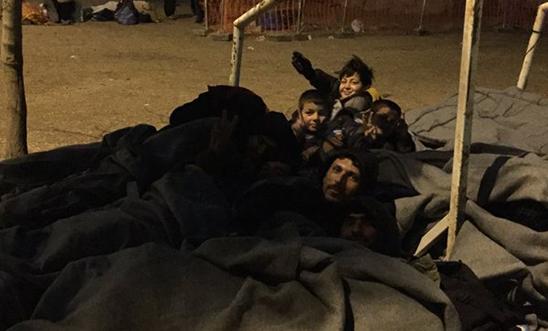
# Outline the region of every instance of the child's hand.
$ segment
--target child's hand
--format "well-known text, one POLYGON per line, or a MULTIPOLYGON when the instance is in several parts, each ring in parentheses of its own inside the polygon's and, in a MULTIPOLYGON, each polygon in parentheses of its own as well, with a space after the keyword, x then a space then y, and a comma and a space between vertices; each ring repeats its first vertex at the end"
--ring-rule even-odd
POLYGON ((238 115, 234 116, 232 120, 228 120, 227 115, 227 111, 223 110, 220 120, 214 125, 211 131, 210 138, 210 142, 209 146, 210 150, 217 152, 224 151, 229 144, 232 134, 237 124, 238 120, 238 115))
POLYGON ((293 53, 292 60, 292 64, 297 71, 298 72, 303 75, 308 79, 308 78, 313 76, 314 74, 314 70, 310 61, 301 54, 300 52, 294 51, 293 53))
POLYGON ((327 137, 327 141, 334 147, 336 148, 340 148, 344 146, 344 134, 342 130, 333 130, 333 133, 331 134, 327 137))
POLYGON ((373 123, 373 112, 367 112, 362 115, 363 126, 364 132, 364 136, 369 138, 374 141, 378 139, 383 133, 383 131, 377 126, 373 123))
POLYGON ((303 160, 308 161, 311 157, 312 155, 318 151, 319 147, 320 146, 311 146, 302 152, 302 156, 303 160))
POLYGON ((296 136, 298 137, 303 133, 304 129, 304 123, 302 120, 301 116, 297 116, 294 121, 291 125, 291 127, 295 135, 296 136))
POLYGON ((381 137, 383 134, 382 130, 378 127, 370 124, 369 123, 364 125, 364 136, 369 138, 374 141, 381 137))

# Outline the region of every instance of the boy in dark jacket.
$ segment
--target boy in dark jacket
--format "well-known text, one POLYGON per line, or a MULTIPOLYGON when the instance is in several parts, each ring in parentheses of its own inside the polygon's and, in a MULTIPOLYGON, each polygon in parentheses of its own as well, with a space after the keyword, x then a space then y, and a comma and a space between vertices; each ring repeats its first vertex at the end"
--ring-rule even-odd
POLYGON ((335 150, 353 147, 354 142, 362 142, 363 131, 361 128, 365 112, 369 109, 374 100, 378 99, 378 92, 371 87, 373 76, 373 70, 357 56, 353 56, 340 70, 338 79, 319 69, 314 69, 310 61, 298 52, 293 52, 292 64, 307 80, 332 102, 331 115, 326 125, 325 138, 320 146, 323 154, 335 150))
POLYGON ((372 87, 373 73, 372 69, 357 56, 353 56, 343 67, 339 72, 339 78, 338 79, 328 74, 320 69, 314 69, 310 61, 298 52, 293 52, 292 63, 296 70, 301 74, 317 89, 323 94, 331 99, 334 105, 330 120, 335 118, 342 109, 349 109, 357 123, 361 122, 361 113, 367 110, 371 106, 372 102, 379 98, 378 92, 372 87))
POLYGON ((330 106, 327 99, 317 89, 308 90, 301 94, 298 104, 298 109, 292 115, 290 122, 292 129, 302 150, 302 156, 305 161, 309 160, 318 150, 322 137, 325 121, 329 118, 330 112, 330 106))

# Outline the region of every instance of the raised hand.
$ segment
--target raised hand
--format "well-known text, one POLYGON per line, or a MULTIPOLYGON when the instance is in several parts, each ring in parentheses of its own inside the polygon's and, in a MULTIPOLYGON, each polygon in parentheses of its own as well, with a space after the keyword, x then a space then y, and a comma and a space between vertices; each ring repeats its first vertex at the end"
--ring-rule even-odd
POLYGON ((363 128, 364 132, 364 136, 372 141, 376 140, 381 136, 383 132, 382 131, 378 126, 374 124, 373 117, 374 116, 373 112, 367 112, 363 114, 362 113, 363 128))
POLYGON ((364 136, 370 138, 373 142, 382 136, 382 130, 376 126, 368 124, 364 126, 364 136))
POLYGON ((314 70, 310 61, 299 52, 295 51, 293 53, 292 60, 292 64, 297 71, 308 79, 314 75, 314 70))
POLYGON ((218 152, 225 151, 230 142, 233 133, 236 126, 238 122, 238 117, 237 115, 232 118, 232 120, 228 120, 227 111, 223 109, 221 116, 219 120, 213 127, 211 131, 209 147, 212 151, 218 152))

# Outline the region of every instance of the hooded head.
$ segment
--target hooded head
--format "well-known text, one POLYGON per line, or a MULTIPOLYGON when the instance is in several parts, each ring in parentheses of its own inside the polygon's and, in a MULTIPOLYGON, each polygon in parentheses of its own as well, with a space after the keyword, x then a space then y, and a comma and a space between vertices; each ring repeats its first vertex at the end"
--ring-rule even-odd
POLYGON ((218 86, 208 86, 208 91, 202 93, 194 100, 176 108, 170 115, 170 125, 174 126, 200 118, 211 117, 220 117, 223 110, 226 110, 229 120, 237 114, 239 118, 239 127, 253 127, 257 121, 261 120, 263 115, 267 112, 267 107, 263 100, 256 94, 250 90, 242 87, 237 87, 220 85, 218 86))
POLYGON ((382 204, 376 200, 368 197, 360 197, 350 201, 346 207, 339 230, 339 237, 357 242, 374 251, 391 256, 399 256, 401 252, 401 243, 396 219, 394 218, 382 204))

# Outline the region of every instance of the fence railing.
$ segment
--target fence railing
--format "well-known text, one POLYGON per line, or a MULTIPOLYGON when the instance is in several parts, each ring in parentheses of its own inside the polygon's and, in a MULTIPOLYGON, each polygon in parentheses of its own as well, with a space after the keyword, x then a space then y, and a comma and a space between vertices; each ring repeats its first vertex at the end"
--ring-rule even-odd
MULTIPOLYGON (((373 32, 392 31, 409 32, 419 29, 434 32, 442 32, 462 29, 465 5, 466 0, 405 0, 284 0, 267 12, 258 16, 255 22, 248 26, 246 33, 287 33, 348 30, 373 32), (424 15, 421 22, 421 13, 425 4, 424 15)), ((483 10, 483 28, 515 29, 529 30, 535 17, 536 10, 543 0, 485 0, 483 10)), ((261 1, 257 0, 207 0, 207 25, 212 32, 232 33, 233 21, 245 12, 261 1)))

